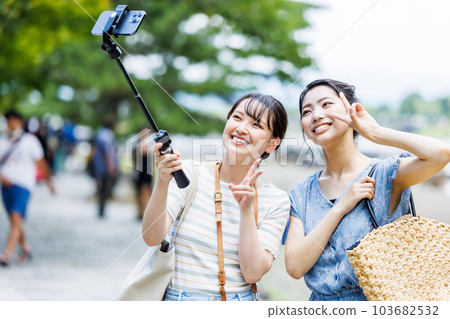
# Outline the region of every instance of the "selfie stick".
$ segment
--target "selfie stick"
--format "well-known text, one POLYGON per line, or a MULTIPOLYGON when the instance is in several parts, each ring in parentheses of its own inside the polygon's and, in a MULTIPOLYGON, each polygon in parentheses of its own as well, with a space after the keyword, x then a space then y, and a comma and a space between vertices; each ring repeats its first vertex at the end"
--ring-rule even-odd
MULTIPOLYGON (((114 32, 115 25, 119 24, 120 20, 123 16, 123 13, 129 6, 123 5, 117 7, 113 14, 110 17, 104 28, 103 35, 102 49, 108 52, 111 59, 115 59, 133 92, 155 135, 153 136, 155 143, 161 143, 163 144, 160 150, 161 155, 174 153, 171 144, 171 140, 167 131, 163 130, 159 130, 141 96, 124 67, 120 59, 121 51, 116 44, 111 41, 110 34, 119 37, 114 32)), ((183 170, 180 170, 173 172, 174 177, 179 188, 186 188, 189 184, 189 180, 183 170)))

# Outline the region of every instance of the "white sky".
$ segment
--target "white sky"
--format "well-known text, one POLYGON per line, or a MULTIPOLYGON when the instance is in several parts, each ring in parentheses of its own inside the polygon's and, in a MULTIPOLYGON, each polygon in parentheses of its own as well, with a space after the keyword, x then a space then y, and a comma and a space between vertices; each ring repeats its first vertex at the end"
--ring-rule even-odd
MULTIPOLYGON (((299 0, 323 6, 322 8, 308 10, 306 18, 311 24, 310 28, 299 31, 295 36, 308 44, 307 54, 316 60, 317 68, 304 69, 300 72, 301 78, 297 85, 288 90, 276 80, 258 84, 258 91, 278 97, 286 107, 296 109, 299 94, 306 84, 315 79, 326 77, 347 82, 356 86, 356 92, 363 105, 375 107, 386 105, 392 108, 397 108, 405 97, 412 93, 418 92, 427 100, 450 96, 450 1, 446 0, 299 0)), ((146 57, 134 56, 140 67, 133 67, 133 63, 124 62, 136 76, 147 77, 147 73, 154 73, 151 67, 159 66, 163 61, 153 61, 154 55, 146 57)), ((229 106, 215 98, 207 98, 201 104, 215 105, 214 110, 220 113, 227 112, 229 106)), ((199 102, 198 98, 183 95, 177 98, 181 104, 190 108, 198 108, 199 102)), ((200 64, 185 74, 197 75, 202 81, 210 75, 202 71, 200 64)), ((205 26, 201 14, 195 16, 189 28, 205 26)))
POLYGON ((385 104, 395 108, 405 96, 413 92, 418 92, 426 99, 450 96, 450 1, 440 0, 341 0, 337 1, 307 0, 307 2, 326 6, 326 8, 310 10, 306 17, 311 24, 311 28, 300 33, 301 38, 309 44, 308 54, 318 60, 319 72, 311 70, 304 73, 302 86, 317 78, 328 77, 348 82, 356 86, 358 96, 363 104, 378 106, 385 104))

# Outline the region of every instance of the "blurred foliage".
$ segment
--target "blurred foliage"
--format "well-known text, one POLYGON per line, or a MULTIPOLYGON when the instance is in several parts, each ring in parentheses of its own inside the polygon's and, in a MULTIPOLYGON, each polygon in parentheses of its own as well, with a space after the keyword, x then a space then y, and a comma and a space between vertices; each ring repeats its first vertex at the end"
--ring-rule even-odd
POLYGON ((386 106, 369 110, 381 124, 404 131, 413 132, 431 136, 441 137, 446 139, 450 138, 450 97, 434 99, 435 100, 425 100, 421 95, 414 93, 404 98, 397 110, 395 110, 386 106))
MULTIPOLYGON (((32 90, 44 91, 47 85, 53 83, 52 79, 46 77, 47 71, 44 67, 52 56, 56 47, 63 45, 68 45, 86 38, 85 34, 90 31, 90 19, 73 1, 67 0, 63 1, 43 0, 2 0, 0 4, 0 103, 0 109, 10 108, 23 102, 23 97, 27 96, 32 90)), ((97 15, 109 4, 109 0, 80 0, 79 3, 87 10, 97 15)))
MULTIPOLYGON (((184 101, 175 101, 171 99, 181 92, 198 96, 216 95, 231 105, 237 94, 254 89, 255 83, 261 79, 275 77, 290 84, 297 79, 300 69, 311 64, 311 59, 305 54, 306 44, 295 39, 295 32, 308 26, 303 16, 310 5, 286 0, 210 1, 203 0, 161 1, 130 0, 126 2, 132 10, 145 10, 147 14, 138 33, 131 37, 120 37, 117 41, 124 49, 122 60, 127 68, 159 127, 175 133, 201 134, 211 131, 222 131, 224 119, 213 118, 210 114, 214 112, 214 105, 199 105, 204 112, 188 110, 199 126, 180 108, 184 101), (131 59, 127 52, 134 54, 131 59)), ((0 106, 2 110, 17 105, 26 114, 41 115, 47 112, 59 114, 76 122, 96 126, 101 125, 106 114, 114 114, 120 122, 120 133, 124 135, 148 125, 125 79, 114 61, 110 60, 108 54, 100 49, 101 37, 93 37, 90 32, 94 23, 86 12, 96 20, 103 10, 113 10, 124 1, 88 0, 71 1, 31 0, 4 0, 0 5, 0 106)))

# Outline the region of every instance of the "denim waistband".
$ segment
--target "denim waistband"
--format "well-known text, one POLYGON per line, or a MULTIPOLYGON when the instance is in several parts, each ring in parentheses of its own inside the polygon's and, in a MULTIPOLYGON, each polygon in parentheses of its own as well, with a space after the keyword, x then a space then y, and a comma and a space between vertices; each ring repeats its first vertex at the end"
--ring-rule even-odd
MULTIPOLYGON (((172 288, 167 288, 165 296, 163 301, 221 301, 222 299, 221 294, 212 294, 192 292, 174 289, 172 288)), ((227 301, 254 301, 256 300, 252 290, 248 290, 248 291, 233 293, 226 294, 227 301)))

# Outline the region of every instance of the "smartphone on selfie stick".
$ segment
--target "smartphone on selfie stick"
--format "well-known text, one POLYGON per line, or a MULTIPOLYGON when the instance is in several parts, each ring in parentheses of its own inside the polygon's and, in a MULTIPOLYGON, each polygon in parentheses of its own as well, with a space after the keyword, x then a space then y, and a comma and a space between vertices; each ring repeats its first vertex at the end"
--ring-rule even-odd
MULTIPOLYGON (((115 59, 123 73, 149 123, 154 134, 153 136, 155 143, 161 143, 163 144, 160 150, 161 155, 174 153, 171 144, 171 140, 167 131, 163 130, 159 130, 143 100, 141 96, 124 67, 120 59, 121 51, 111 39, 111 35, 117 37, 121 35, 127 36, 135 34, 146 15, 146 11, 135 11, 129 10, 127 5, 118 5, 114 11, 106 11, 102 13, 91 31, 93 35, 103 35, 102 49, 108 52, 111 59, 115 59)), ((183 170, 178 170, 173 173, 174 177, 179 188, 186 188, 189 184, 189 180, 183 170)))

